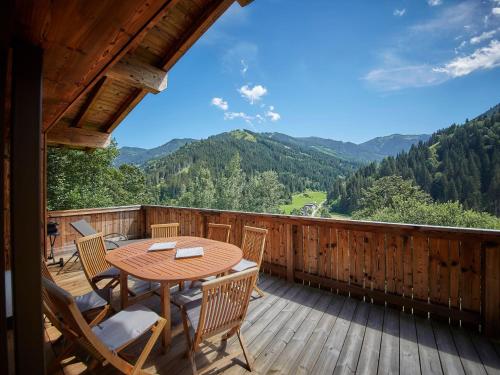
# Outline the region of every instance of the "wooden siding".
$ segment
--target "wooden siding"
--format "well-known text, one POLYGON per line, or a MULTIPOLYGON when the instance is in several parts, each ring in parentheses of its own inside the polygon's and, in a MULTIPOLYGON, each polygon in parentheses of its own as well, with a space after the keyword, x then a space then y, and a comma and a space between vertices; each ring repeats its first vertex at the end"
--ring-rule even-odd
POLYGON ((144 238, 144 223, 143 212, 140 206, 129 206, 125 207, 79 210, 57 211, 52 211, 48 213, 48 220, 59 223, 58 229, 60 234, 56 239, 55 245, 56 253, 65 250, 69 247, 73 247, 75 239, 81 236, 71 227, 70 223, 83 219, 87 221, 97 232, 101 232, 105 235, 113 233, 120 233, 126 235, 129 239, 144 238))
MULTIPOLYGON (((74 211, 50 213, 49 217, 63 223, 61 230, 78 218, 84 217, 95 227, 105 233, 114 232, 118 228, 129 228, 130 233, 138 237, 143 233, 149 237, 151 224, 179 222, 181 235, 206 236, 208 222, 231 224, 230 243, 241 245, 243 225, 248 225, 265 228, 269 230, 263 262, 263 268, 266 272, 300 283, 358 297, 368 301, 396 306, 403 310, 442 319, 451 323, 469 326, 499 337, 500 306, 498 297, 500 281, 500 232, 496 231, 354 221, 197 209, 155 206, 144 206, 123 209, 115 208, 103 212, 98 210, 74 211), (130 215, 136 218, 134 228, 130 227, 130 215), (122 216, 125 223, 120 223, 122 216)), ((72 234, 63 233, 61 239, 67 243, 73 240, 72 234)))

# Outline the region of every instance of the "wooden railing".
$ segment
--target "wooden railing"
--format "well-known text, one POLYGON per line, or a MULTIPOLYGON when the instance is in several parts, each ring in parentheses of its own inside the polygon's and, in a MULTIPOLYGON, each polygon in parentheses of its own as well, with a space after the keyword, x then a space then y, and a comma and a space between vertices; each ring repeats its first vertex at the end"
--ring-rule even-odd
MULTIPOLYGON (((500 231, 452 228, 328 219, 158 206, 114 208, 107 210, 95 210, 52 212, 49 216, 65 225, 76 218, 85 217, 96 228, 107 233, 125 229, 134 237, 150 236, 150 225, 158 223, 179 222, 182 235, 206 236, 208 222, 232 224, 230 242, 240 246, 243 225, 249 225, 267 228, 269 232, 264 257, 263 270, 292 281, 299 282, 362 298, 377 303, 397 306, 407 311, 444 319, 453 324, 460 324, 478 328, 493 336, 500 337, 500 231), (129 221, 124 224, 119 222, 126 217, 129 221)), ((63 235, 62 242, 72 240, 75 234, 63 235)))
MULTIPOLYGON (((57 253, 74 247, 74 240, 80 236, 70 225, 69 223, 84 219, 98 231, 105 234, 116 233, 121 233, 127 235, 128 239, 143 238, 145 234, 144 211, 140 205, 135 206, 128 206, 105 208, 57 211, 52 211, 48 212, 48 221, 54 221, 58 223, 59 236, 56 238, 55 247, 57 253)), ((49 245, 47 240, 47 246, 49 245)))

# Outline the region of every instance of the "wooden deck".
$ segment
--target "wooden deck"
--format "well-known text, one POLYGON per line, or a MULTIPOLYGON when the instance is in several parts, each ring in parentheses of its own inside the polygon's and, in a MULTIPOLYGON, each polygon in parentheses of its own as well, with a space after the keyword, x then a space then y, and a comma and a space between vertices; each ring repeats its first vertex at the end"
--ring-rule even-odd
MULTIPOLYGON (((252 299, 242 331, 254 360, 254 374, 326 374, 349 373, 372 374, 378 373, 429 374, 500 374, 500 345, 468 330, 450 326, 445 323, 414 316, 397 310, 298 284, 292 284, 273 276, 263 275, 259 283, 268 295, 264 298, 252 299)), ((154 348, 146 366, 148 372, 162 374, 190 374, 188 361, 183 355, 186 345, 178 310, 172 308, 173 343, 169 353, 162 355, 159 345, 154 348)), ((77 262, 55 278, 60 285, 76 295, 91 290, 77 262)), ((197 363, 202 366, 224 356, 220 341, 216 339, 206 343, 197 358, 197 363)), ((216 367, 212 373, 241 374, 246 372, 239 360, 229 363, 222 362, 222 368, 216 367)), ((85 370, 83 363, 75 363, 65 367, 61 374, 78 374, 85 370)), ((58 337, 58 332, 47 323, 46 336, 49 343, 58 337)), ((143 302, 159 312, 159 298, 153 297, 143 302)), ((238 349, 238 343, 230 339, 225 348, 226 354, 238 349)), ((59 349, 57 345, 47 345, 47 355, 52 356, 59 349)), ((109 366, 98 371, 104 374, 115 373, 109 366)), ((137 347, 128 349, 133 355, 137 347)), ((118 304, 118 292, 113 302, 118 304)))

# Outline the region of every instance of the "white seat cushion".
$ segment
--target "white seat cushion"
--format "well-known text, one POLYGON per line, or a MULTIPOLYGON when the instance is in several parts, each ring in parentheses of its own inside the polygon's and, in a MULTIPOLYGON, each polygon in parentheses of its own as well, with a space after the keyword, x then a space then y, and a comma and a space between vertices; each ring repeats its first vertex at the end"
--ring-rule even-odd
POLYGON ((235 272, 240 272, 250 268, 257 267, 257 263, 244 259, 242 259, 237 265, 232 268, 232 271, 235 272))
POLYGON ((201 300, 203 294, 199 286, 195 287, 184 286, 186 287, 182 290, 172 293, 171 298, 171 302, 178 306, 182 306, 190 302, 197 300, 201 300))
MULTIPOLYGON (((191 326, 192 330, 196 331, 199 323, 199 321, 201 310, 201 305, 202 299, 200 298, 189 302, 184 305, 184 307, 186 310, 187 316, 190 323, 190 328, 191 326)), ((189 332, 192 334, 195 332, 189 332)))
POLYGON ((110 268, 98 274, 93 277, 93 280, 99 280, 109 278, 115 278, 120 276, 120 270, 114 267, 110 267, 110 268))
POLYGON ((92 328, 93 333, 113 352, 139 337, 143 334, 158 321, 159 317, 155 312, 140 304, 136 304, 123 310, 92 328))
POLYGON ((107 301, 94 291, 85 294, 74 298, 76 304, 78 308, 81 312, 85 312, 97 308, 104 307, 107 303, 107 301))

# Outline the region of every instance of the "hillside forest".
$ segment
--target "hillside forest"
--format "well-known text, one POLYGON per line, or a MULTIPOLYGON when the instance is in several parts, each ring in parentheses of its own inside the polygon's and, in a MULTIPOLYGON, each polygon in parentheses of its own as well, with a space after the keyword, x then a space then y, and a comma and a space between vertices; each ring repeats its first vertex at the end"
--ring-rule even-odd
MULTIPOLYGON (((86 151, 51 148, 48 157, 48 209, 53 210, 111 206, 133 204, 158 204, 275 213, 284 213, 283 206, 292 202, 292 197, 307 191, 327 191, 327 200, 315 214, 327 217, 338 214, 356 219, 423 224, 488 228, 500 228, 500 104, 479 116, 461 125, 454 124, 429 136, 395 136, 381 137, 359 145, 313 137, 297 138, 278 133, 257 133, 246 130, 238 130, 213 136, 203 140, 176 140, 152 150, 125 148, 122 158, 115 141, 104 150, 86 151)), ((297 209, 291 214, 304 214, 297 209)))

